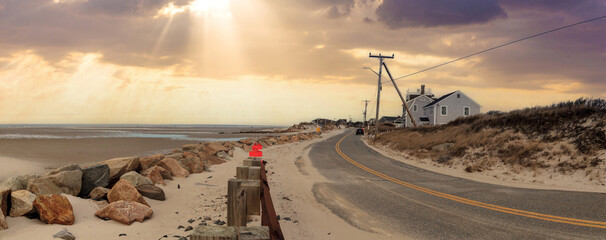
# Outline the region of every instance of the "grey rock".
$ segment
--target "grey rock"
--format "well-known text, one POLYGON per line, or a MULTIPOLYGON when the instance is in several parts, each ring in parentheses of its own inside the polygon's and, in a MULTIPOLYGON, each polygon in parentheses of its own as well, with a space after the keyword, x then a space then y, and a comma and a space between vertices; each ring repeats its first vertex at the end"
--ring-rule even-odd
POLYGON ((26 190, 19 190, 11 193, 11 203, 12 205, 9 214, 12 217, 19 217, 27 214, 34 213, 35 211, 33 204, 37 196, 31 192, 26 190))
POLYGON ((136 187, 140 185, 153 184, 154 184, 150 179, 140 174, 135 171, 131 171, 127 173, 126 173, 119 178, 122 179, 126 180, 136 187))
POLYGON ((102 164, 103 165, 98 165, 82 169, 82 186, 80 191, 79 196, 88 196, 92 190, 98 187, 106 187, 109 185, 110 177, 110 169, 108 165, 102 164))
POLYGON ((40 175, 36 174, 25 174, 27 175, 14 176, 7 179, 1 183, 0 182, 0 187, 6 187, 11 189, 11 191, 25 190, 27 187, 28 181, 31 179, 42 177, 40 175))
POLYGON ((52 175, 34 179, 30 179, 27 186, 27 190, 37 195, 52 194, 59 194, 64 193, 76 196, 80 193, 81 188, 82 184, 82 170, 74 170, 72 171, 65 171, 52 175))
POLYGON ((66 240, 74 240, 76 239, 74 235, 70 233, 67 229, 64 228, 64 229, 57 233, 53 235, 53 238, 58 238, 66 240))
POLYGON ((71 164, 71 165, 64 166, 53 170, 47 173, 45 176, 48 176, 56 174, 61 172, 66 171, 82 170, 79 165, 75 164, 71 164))
POLYGON ((142 185, 136 186, 137 191, 142 195, 151 199, 162 201, 166 200, 165 199, 165 194, 161 188, 156 186, 152 184, 146 184, 142 185))

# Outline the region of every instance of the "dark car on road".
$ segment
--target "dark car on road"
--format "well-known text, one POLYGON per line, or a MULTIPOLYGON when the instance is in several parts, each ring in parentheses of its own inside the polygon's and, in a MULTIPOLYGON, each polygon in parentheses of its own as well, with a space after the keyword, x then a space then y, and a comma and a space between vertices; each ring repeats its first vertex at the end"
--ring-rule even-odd
POLYGON ((356 135, 364 135, 364 130, 362 128, 358 128, 356 131, 356 135))

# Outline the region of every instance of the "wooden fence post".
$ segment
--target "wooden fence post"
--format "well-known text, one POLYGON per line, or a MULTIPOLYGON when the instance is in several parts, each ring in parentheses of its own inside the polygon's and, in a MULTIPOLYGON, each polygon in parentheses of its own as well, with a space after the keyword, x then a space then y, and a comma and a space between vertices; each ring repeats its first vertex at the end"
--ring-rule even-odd
POLYGON ((247 220, 247 195, 245 190, 242 186, 242 182, 247 180, 233 179, 229 179, 228 184, 228 192, 227 215, 227 226, 246 226, 247 220))
POLYGON ((255 180, 259 180, 261 179, 260 175, 261 167, 259 166, 252 166, 248 167, 249 172, 248 173, 248 178, 246 179, 255 180))
POLYGON ((236 169, 236 178, 238 179, 242 179, 244 180, 249 179, 249 166, 237 166, 236 169))
POLYGON ((246 191, 247 198, 246 201, 246 205, 247 215, 259 215, 261 214, 260 203, 260 198, 261 190, 260 181, 258 180, 246 180, 241 183, 241 187, 246 191))

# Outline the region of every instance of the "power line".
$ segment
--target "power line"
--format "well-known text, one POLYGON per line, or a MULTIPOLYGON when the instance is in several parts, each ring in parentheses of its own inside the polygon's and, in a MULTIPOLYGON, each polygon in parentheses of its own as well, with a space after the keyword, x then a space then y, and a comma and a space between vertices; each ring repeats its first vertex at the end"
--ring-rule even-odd
MULTIPOLYGON (((582 24, 606 18, 606 15, 597 17, 586 20, 568 25, 560 27, 539 33, 528 36, 509 42, 487 49, 468 55, 437 65, 428 68, 409 74, 399 77, 395 78, 394 81, 421 73, 427 71, 446 65, 452 63, 474 56, 493 50, 510 45, 516 43, 529 39, 550 33, 582 24)), ((387 82, 389 81, 384 81, 387 82)))

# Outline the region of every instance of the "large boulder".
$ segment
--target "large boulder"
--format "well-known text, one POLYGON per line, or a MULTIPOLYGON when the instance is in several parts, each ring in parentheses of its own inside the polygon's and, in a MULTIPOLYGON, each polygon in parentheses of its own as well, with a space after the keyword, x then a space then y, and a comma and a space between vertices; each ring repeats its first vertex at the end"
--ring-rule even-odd
POLYGON ((52 170, 45 175, 48 176, 56 174, 61 172, 66 171, 82 170, 79 165, 75 164, 73 164, 65 166, 52 170))
POLYGON ((163 190, 161 188, 151 184, 147 184, 143 185, 140 185, 136 187, 139 193, 148 198, 156 200, 164 201, 165 199, 165 194, 163 190))
POLYGON ((17 217, 32 213, 36 212, 35 211, 33 204, 37 196, 31 192, 26 190, 19 190, 11 193, 11 206, 9 214, 12 217, 17 217))
POLYGON ((91 191, 88 196, 92 199, 95 200, 100 200, 107 197, 108 192, 109 194, 110 189, 102 187, 97 187, 91 191))
POLYGON ((120 179, 114 186, 107 195, 109 202, 111 203, 119 201, 129 201, 138 202, 149 206, 142 196, 132 184, 128 180, 120 179))
POLYGON ((164 159, 168 158, 172 158, 176 160, 181 159, 183 157, 183 153, 177 152, 179 153, 172 153, 164 156, 164 159))
POLYGON ((50 224, 72 225, 75 219, 72 206, 69 201, 65 196, 57 195, 39 195, 35 200, 33 204, 35 208, 39 215, 41 221, 45 223, 50 224))
POLYGON ((76 196, 79 194, 82 186, 82 170, 74 170, 72 171, 65 171, 57 173, 53 175, 43 177, 34 179, 30 179, 27 186, 27 190, 37 195, 50 194, 59 194, 64 193, 76 196))
POLYGON ((204 146, 201 144, 187 144, 182 146, 182 150, 185 152, 186 151, 197 151, 202 150, 200 149, 204 146))
POLYGON ((36 174, 25 174, 27 175, 23 175, 10 177, 1 183, 0 182, 0 187, 6 187, 11 189, 11 191, 25 190, 27 187, 28 181, 31 179, 42 177, 40 175, 36 174))
POLYGON ((178 161, 172 158, 166 158, 164 159, 157 164, 170 172, 172 176, 180 178, 184 178, 188 176, 189 174, 188 170, 187 170, 180 165, 178 161))
POLYGON ((141 173, 148 178, 155 184, 159 184, 166 185, 165 181, 164 183, 164 178, 162 177, 162 173, 159 171, 166 171, 170 177, 170 173, 166 170, 161 167, 157 166, 155 166, 151 168, 146 169, 141 173))
POLYGON ((11 189, 9 188, 4 187, 0 187, 0 211, 2 211, 5 217, 10 209, 9 203, 10 204, 11 189))
POLYGON ((204 165, 200 158, 199 157, 194 155, 191 155, 186 157, 179 160, 180 164, 186 169, 187 169, 190 174, 198 173, 202 173, 204 170, 204 165))
POLYGON ((153 182, 148 178, 140 174, 135 171, 131 171, 131 172, 126 173, 119 178, 125 180, 126 180, 130 182, 134 187, 144 184, 153 184, 153 182))
POLYGON ((110 170, 110 182, 116 181, 124 174, 128 172, 137 170, 139 168, 140 162, 138 157, 126 157, 122 158, 117 158, 104 161, 100 162, 101 164, 105 164, 109 166, 110 170))
POLYGON ((128 225, 135 221, 142 222, 146 219, 150 217, 154 213, 150 207, 137 202, 117 201, 118 202, 113 202, 96 212, 95 215, 103 219, 111 219, 118 222, 128 225))
POLYGON ((105 164, 101 164, 103 165, 98 165, 83 169, 82 172, 82 186, 80 191, 79 196, 85 196, 89 195, 92 190, 98 187, 106 187, 109 185, 110 175, 110 167, 105 164))
POLYGON ((140 161, 140 170, 145 170, 154 166, 161 160, 165 157, 161 154, 157 154, 152 156, 141 158, 140 161))
POLYGON ((227 152, 228 150, 224 145, 222 142, 210 142, 206 147, 204 150, 205 151, 208 153, 212 155, 214 155, 219 151, 223 151, 227 152))
POLYGON ((1 209, 0 212, 0 230, 4 230, 9 228, 8 227, 5 217, 5 214, 4 214, 1 209))

